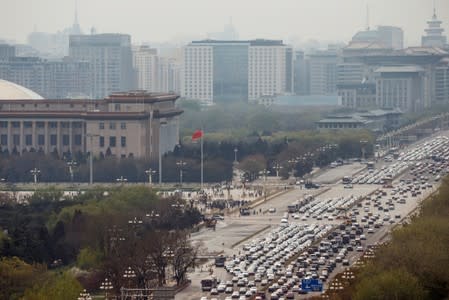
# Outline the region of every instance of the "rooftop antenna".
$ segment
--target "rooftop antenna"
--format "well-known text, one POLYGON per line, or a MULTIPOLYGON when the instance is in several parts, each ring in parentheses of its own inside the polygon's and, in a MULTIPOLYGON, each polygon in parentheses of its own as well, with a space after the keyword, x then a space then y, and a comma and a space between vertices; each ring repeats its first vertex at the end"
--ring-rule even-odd
POLYGON ((366 28, 368 32, 370 29, 369 10, 369 5, 367 2, 366 13, 366 28))
POLYGON ((433 17, 436 18, 436 0, 433 0, 433 17))
POLYGON ((74 24, 78 24, 78 0, 75 0, 75 11, 74 20, 74 24))

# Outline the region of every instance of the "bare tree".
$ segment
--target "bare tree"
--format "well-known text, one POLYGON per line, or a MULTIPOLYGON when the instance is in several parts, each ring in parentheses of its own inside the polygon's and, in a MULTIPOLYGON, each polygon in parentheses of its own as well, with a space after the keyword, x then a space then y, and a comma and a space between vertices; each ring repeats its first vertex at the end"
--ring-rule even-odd
POLYGON ((178 285, 182 283, 186 280, 186 275, 189 267, 195 267, 195 261, 197 257, 199 246, 195 247, 192 246, 188 238, 187 233, 183 232, 178 232, 174 247, 172 263, 174 272, 174 277, 178 285))

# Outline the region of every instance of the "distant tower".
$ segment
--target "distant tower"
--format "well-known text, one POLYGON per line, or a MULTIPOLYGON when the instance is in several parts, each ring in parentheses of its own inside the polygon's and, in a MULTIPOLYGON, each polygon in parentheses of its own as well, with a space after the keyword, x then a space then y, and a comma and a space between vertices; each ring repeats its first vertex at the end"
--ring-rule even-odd
POLYGON ((437 18, 436 11, 436 7, 435 0, 434 0, 433 5, 434 3, 433 10, 433 15, 431 20, 427 21, 428 27, 425 29, 426 35, 422 36, 422 46, 427 47, 440 47, 444 46, 447 42, 447 39, 445 35, 443 35, 444 30, 445 29, 441 27, 442 21, 438 20, 437 18))
POLYGON ((78 2, 79 1, 75 0, 75 7, 74 18, 74 22, 71 30, 71 34, 76 35, 82 34, 80 26, 78 20, 78 2))

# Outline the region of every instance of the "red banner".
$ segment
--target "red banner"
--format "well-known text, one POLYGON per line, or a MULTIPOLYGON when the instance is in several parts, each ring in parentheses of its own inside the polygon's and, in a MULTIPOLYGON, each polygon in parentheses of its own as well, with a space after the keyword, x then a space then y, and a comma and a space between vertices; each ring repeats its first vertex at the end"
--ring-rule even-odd
POLYGON ((192 138, 192 140, 196 140, 197 139, 202 138, 203 135, 203 131, 201 130, 197 130, 193 133, 192 138))

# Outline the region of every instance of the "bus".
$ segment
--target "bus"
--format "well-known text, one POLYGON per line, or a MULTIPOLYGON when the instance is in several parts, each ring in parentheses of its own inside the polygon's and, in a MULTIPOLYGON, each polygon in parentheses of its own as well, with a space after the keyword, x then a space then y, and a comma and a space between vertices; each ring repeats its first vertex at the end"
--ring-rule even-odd
POLYGON ((371 161, 366 163, 368 171, 369 170, 370 170, 374 169, 375 165, 375 163, 371 161))
POLYGON ((220 256, 215 257, 215 266, 218 267, 224 267, 226 259, 226 257, 222 255, 218 255, 220 256))
POLYGON ((211 291, 211 289, 216 287, 217 282, 216 279, 205 279, 201 280, 201 288, 203 292, 207 291, 211 291))

